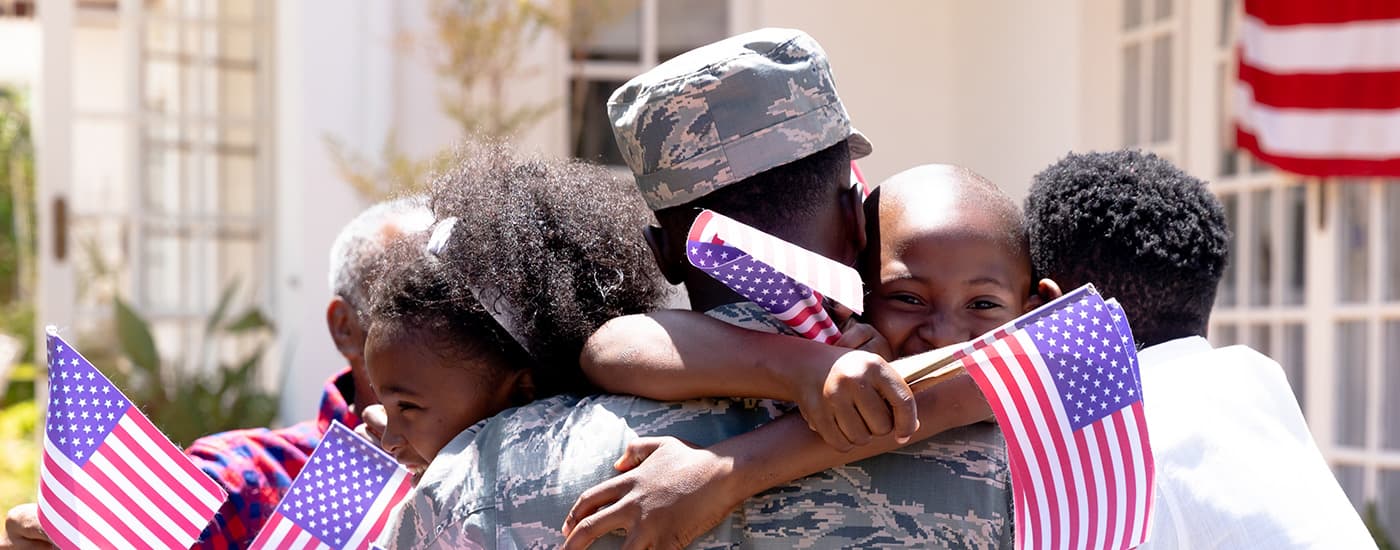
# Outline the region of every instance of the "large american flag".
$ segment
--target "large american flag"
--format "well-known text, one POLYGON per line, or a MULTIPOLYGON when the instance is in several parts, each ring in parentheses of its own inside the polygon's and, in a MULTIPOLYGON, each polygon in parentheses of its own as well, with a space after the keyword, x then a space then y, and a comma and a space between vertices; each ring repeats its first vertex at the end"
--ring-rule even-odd
POLYGON ((405 498, 411 487, 410 473, 385 452, 361 438, 339 422, 333 422, 319 445, 251 546, 255 548, 300 549, 304 548, 357 549, 369 548, 384 528, 394 507, 405 498))
POLYGON ((1246 0, 1239 35, 1239 64, 1234 106, 1238 145, 1270 164, 1294 173, 1317 176, 1400 176, 1400 1, 1246 0))
POLYGON ((207 475, 195 467, 113 384, 49 327, 48 340, 50 396, 46 421, 39 493, 39 512, 42 528, 58 546, 64 548, 186 548, 193 544, 224 501, 227 494, 207 475))
POLYGON ((765 233, 755 228, 706 209, 693 222, 687 243, 687 255, 691 264, 763 308, 805 337, 825 343, 834 343, 841 333, 823 306, 823 292, 859 314, 863 306, 863 283, 854 269, 765 233))
POLYGON ((1012 472, 1017 548, 1064 548, 1121 549, 1140 545, 1148 537, 1154 482, 1154 465, 1144 416, 1136 353, 1121 310, 1107 304, 1090 286, 1083 287, 993 332, 961 352, 961 362, 987 398, 1006 437, 1012 472))

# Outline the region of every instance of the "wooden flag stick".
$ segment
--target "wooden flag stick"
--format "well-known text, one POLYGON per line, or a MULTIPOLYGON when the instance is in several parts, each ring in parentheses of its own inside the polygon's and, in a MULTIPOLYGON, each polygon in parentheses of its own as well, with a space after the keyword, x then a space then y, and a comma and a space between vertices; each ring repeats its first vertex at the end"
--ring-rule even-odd
POLYGON ((904 381, 912 385, 916 382, 921 382, 920 387, 928 387, 948 380, 965 371, 960 362, 954 360, 957 351, 966 346, 966 344, 957 344, 933 350, 894 361, 890 365, 903 376, 904 381))

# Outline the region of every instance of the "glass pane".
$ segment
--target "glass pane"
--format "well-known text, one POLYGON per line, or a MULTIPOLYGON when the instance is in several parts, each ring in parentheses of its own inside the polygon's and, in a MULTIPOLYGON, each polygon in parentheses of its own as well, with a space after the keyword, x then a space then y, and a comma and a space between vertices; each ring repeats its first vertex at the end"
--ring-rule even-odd
POLYGON ((219 214, 239 216, 252 216, 259 212, 257 201, 257 180, 255 170, 255 160, 252 156, 234 155, 217 156, 215 161, 220 165, 220 176, 218 188, 219 202, 219 214))
POLYGON ((223 63, 244 68, 249 68, 255 60, 257 51, 255 46, 254 33, 250 28, 226 28, 219 36, 220 45, 216 56, 223 63))
POLYGON ((1239 219, 1238 194, 1227 194, 1220 197, 1228 225, 1230 229, 1229 242, 1229 258, 1219 286, 1216 302, 1217 307, 1234 307, 1237 303, 1238 285, 1236 275, 1238 271, 1237 265, 1239 261, 1238 232, 1240 226, 1239 219))
POLYGON ((663 61, 697 47, 717 41, 729 35, 728 28, 727 6, 725 2, 716 2, 712 0, 659 0, 658 5, 658 59, 663 61))
POLYGON ((610 165, 620 165, 624 163, 613 136, 612 128, 606 113, 606 100, 612 91, 624 83, 619 81, 593 81, 574 79, 571 86, 571 104, 575 110, 570 121, 572 152, 575 157, 610 165))
POLYGON ((1221 11, 1220 13, 1219 30, 1217 40, 1217 45, 1223 48, 1232 46, 1233 40, 1233 21, 1236 2, 1233 0, 1224 0, 1220 2, 1221 11))
POLYGON ((1400 301, 1400 218, 1400 181, 1390 180, 1384 185, 1385 202, 1384 211, 1388 214, 1385 219, 1386 229, 1384 247, 1386 258, 1386 273, 1384 281, 1386 288, 1386 299, 1390 301, 1400 301))
POLYGON ((1363 507, 1364 487, 1364 472, 1363 468, 1359 466, 1343 465, 1336 465, 1333 468, 1339 483, 1353 505, 1360 511, 1363 507))
POLYGON ((1220 115, 1216 117, 1219 143, 1219 160, 1218 173, 1222 176, 1232 176, 1238 172, 1239 156, 1236 148, 1235 133, 1232 117, 1229 110, 1230 101, 1229 97, 1233 92, 1233 83, 1227 81, 1228 69, 1223 62, 1217 65, 1217 111, 1220 115))
POLYGON ((235 21, 242 22, 251 20, 257 15, 259 0, 221 0, 218 4, 222 18, 226 21, 235 21))
POLYGON ((1157 143, 1169 140, 1172 135, 1171 121, 1173 116, 1171 99, 1172 95, 1172 51, 1173 43, 1172 36, 1168 35, 1156 38, 1153 42, 1152 65, 1152 142, 1157 143))
POLYGON ((627 61, 636 62, 640 60, 640 16, 636 0, 624 1, 572 2, 574 11, 570 23, 570 39, 572 46, 572 58, 577 61, 588 60, 627 61))
MULTIPOLYGON (((73 109, 78 112, 126 112, 129 99, 127 92, 129 78, 135 77, 124 69, 122 36, 117 27, 113 26, 74 26, 72 36, 72 50, 82 54, 71 56, 72 95, 73 109)), ((34 55, 17 52, 4 52, 3 56, 7 58, 12 55, 34 55)))
POLYGON ((175 140, 148 137, 145 151, 143 201, 148 214, 159 215, 171 215, 187 211, 189 204, 186 188, 183 184, 189 163, 188 147, 175 140))
POLYGON ((188 237, 168 228, 150 227, 144 241, 142 264, 144 305, 166 311, 182 309, 188 305, 188 278, 184 268, 188 261, 190 250, 190 245, 188 237))
POLYGON ((1400 541, 1400 470, 1391 470, 1381 469, 1379 473, 1379 493, 1378 511, 1384 532, 1388 534, 1392 544, 1400 541))
POLYGON ((244 118, 252 117, 255 113, 257 92, 256 87, 256 76, 253 71, 237 70, 225 70, 217 73, 221 81, 217 87, 219 103, 216 111, 225 116, 244 118))
POLYGON ((1239 344, 1238 329, 1236 325, 1220 325, 1213 330, 1210 335, 1212 342, 1215 347, 1220 347, 1239 344))
POLYGON ((1307 235, 1306 196, 1306 189, 1300 185, 1282 191, 1283 208, 1284 240, 1281 247, 1283 255, 1283 304, 1288 305, 1302 305, 1305 300, 1307 256, 1306 239, 1307 235))
POLYGON ((1366 414, 1367 388, 1368 335, 1366 323, 1359 321, 1341 322, 1337 327, 1336 350, 1336 370, 1337 382, 1335 398, 1336 408, 1334 427, 1338 443, 1347 446, 1364 447, 1367 422, 1366 414))
POLYGON ((1156 0, 1154 16, 1157 21, 1160 21, 1171 17, 1173 9, 1173 4, 1172 0, 1156 0))
POLYGON ((1274 195, 1271 189, 1250 192, 1251 206, 1250 226, 1253 240, 1246 253, 1250 255, 1252 272, 1249 276, 1250 301, 1252 305, 1266 306, 1272 304, 1272 286, 1273 282, 1275 237, 1273 233, 1273 223, 1274 195))
POLYGON ((1122 107, 1123 141, 1124 145, 1134 145, 1140 143, 1140 80, 1140 47, 1136 43, 1124 49, 1122 81, 1123 87, 1122 107))
POLYGON ((146 110, 154 113, 177 114, 182 111, 183 104, 181 90, 181 76, 180 65, 169 59, 162 59, 153 57, 147 61, 143 84, 144 94, 144 102, 146 110))
POLYGON ((1283 338, 1281 342, 1281 349, 1278 358, 1301 410, 1306 411, 1305 393, 1306 387, 1306 335, 1304 325, 1300 324, 1288 324, 1283 326, 1283 338))
POLYGON ((1369 297, 1368 273, 1369 267, 1369 242, 1371 224, 1369 203, 1370 186, 1352 181, 1338 185, 1340 197, 1338 228, 1339 261, 1338 266, 1338 295, 1342 303, 1366 302, 1369 297))
POLYGON ((73 121, 72 128, 71 184, 72 188, 69 205, 76 214, 103 212, 109 215, 120 215, 128 202, 129 182, 127 152, 134 145, 130 143, 123 123, 109 120, 89 120, 80 118, 73 121))
POLYGON ((1265 355, 1272 357, 1277 357, 1273 349, 1272 326, 1261 324, 1257 324, 1249 327, 1249 333, 1247 345, 1265 355))
POLYGON ((1385 420, 1381 428, 1384 447, 1400 451, 1400 321, 1391 320, 1384 323, 1384 347, 1385 361, 1382 371, 1382 390, 1381 400, 1383 413, 1381 418, 1385 420))
POLYGON ((1143 3, 1144 0, 1124 0, 1124 14, 1123 29, 1130 30, 1140 25, 1142 21, 1143 3))
POLYGON ((259 271, 260 265, 256 240, 243 238, 230 238, 219 241, 218 246, 218 268, 213 270, 218 278, 219 292, 236 280, 241 282, 240 298, 244 300, 241 307, 252 305, 248 297, 250 288, 248 282, 261 280, 259 271))

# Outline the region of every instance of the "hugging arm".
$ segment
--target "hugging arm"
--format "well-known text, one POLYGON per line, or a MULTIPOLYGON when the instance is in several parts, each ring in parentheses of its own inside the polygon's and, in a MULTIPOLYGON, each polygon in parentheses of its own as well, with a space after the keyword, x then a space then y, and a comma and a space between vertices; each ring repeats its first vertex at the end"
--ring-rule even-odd
POLYGON ((889 347, 869 326, 851 322, 843 326, 843 340, 832 346, 797 337, 746 330, 695 312, 666 310, 610 320, 588 340, 580 357, 580 364, 591 381, 606 391, 669 401, 708 397, 758 397, 797 403, 809 427, 830 445, 843 449, 868 443, 873 437, 894 433, 896 437, 908 438, 918 425, 913 395, 898 373, 877 352, 889 347))
MULTIPOLYGON (((565 521, 564 531, 568 537, 565 548, 583 548, 611 530, 622 529, 628 533, 628 547, 682 547, 723 519, 740 501, 780 484, 904 446, 893 436, 876 437, 870 444, 846 452, 830 447, 804 426, 799 418, 789 415, 756 429, 700 450, 674 438, 642 438, 629 445, 616 467, 624 473, 582 493, 565 521)), ((953 428, 968 425, 991 417, 991 411, 971 377, 960 373, 940 383, 929 381, 913 385, 921 424, 912 439, 921 440, 953 428)))

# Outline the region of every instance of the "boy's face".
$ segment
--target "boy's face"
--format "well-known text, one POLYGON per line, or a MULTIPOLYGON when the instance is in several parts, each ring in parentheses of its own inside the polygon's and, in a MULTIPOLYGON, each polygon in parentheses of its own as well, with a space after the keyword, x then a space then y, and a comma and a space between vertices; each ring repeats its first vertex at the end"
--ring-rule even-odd
POLYGON ((514 378, 492 358, 481 358, 468 361, 454 360, 434 351, 435 347, 419 330, 377 323, 371 327, 366 344, 366 362, 370 380, 385 408, 388 420, 381 442, 383 447, 418 475, 444 446, 466 428, 507 408, 511 392, 506 385, 514 378))
POLYGON ((970 340, 1019 316, 1039 303, 1032 303, 1029 258, 1009 251, 1004 239, 1000 237, 997 217, 981 208, 952 208, 926 204, 908 210, 900 205, 880 205, 879 278, 866 302, 868 320, 887 340, 897 356, 902 357, 970 340))

